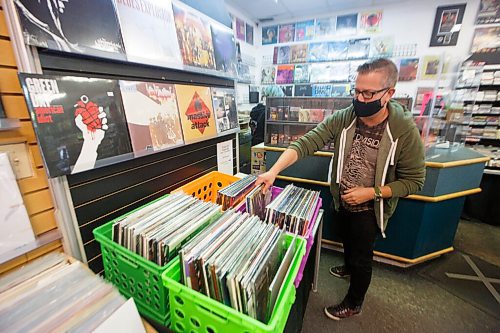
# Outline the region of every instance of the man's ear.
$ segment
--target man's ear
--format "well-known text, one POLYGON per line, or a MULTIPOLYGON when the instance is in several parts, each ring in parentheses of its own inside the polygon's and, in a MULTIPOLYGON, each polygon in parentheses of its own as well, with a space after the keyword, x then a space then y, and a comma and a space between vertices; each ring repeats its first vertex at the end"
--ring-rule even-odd
POLYGON ((390 88, 387 92, 388 99, 391 99, 395 93, 395 88, 390 88))

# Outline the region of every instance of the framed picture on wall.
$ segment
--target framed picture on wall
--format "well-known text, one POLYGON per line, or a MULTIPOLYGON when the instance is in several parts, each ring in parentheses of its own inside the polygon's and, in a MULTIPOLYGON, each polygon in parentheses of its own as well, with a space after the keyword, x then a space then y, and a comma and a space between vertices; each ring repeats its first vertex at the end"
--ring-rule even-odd
POLYGON ((236 35, 237 39, 244 41, 245 41, 246 34, 245 27, 245 22, 242 20, 238 18, 236 18, 236 35))
POLYGON ((272 26, 262 27, 262 45, 275 44, 277 43, 278 33, 278 27, 279 26, 276 25, 272 26))
POLYGON ((248 24, 246 24, 246 42, 252 45, 254 44, 253 30, 253 26, 248 24))
POLYGON ((382 10, 375 10, 377 11, 373 11, 362 13, 361 15, 360 24, 360 28, 361 32, 366 33, 376 33, 381 31, 382 14, 382 10))
POLYGON ((500 23, 500 0, 481 0, 476 20, 476 25, 485 24, 493 24, 500 23))
POLYGON ((438 7, 436 13, 433 30, 430 42, 430 47, 441 46, 456 46, 466 6, 466 4, 458 4, 460 5, 442 6, 438 7))

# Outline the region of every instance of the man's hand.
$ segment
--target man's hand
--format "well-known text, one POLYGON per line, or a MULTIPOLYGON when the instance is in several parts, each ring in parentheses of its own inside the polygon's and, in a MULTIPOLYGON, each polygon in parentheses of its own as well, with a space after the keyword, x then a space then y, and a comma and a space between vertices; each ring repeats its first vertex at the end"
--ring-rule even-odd
POLYGON ((352 206, 358 205, 374 199, 375 195, 375 191, 374 188, 355 187, 347 190, 344 193, 341 197, 346 203, 352 206))
POLYGON ((256 186, 257 186, 263 183, 265 184, 262 191, 265 194, 267 191, 273 184, 277 175, 276 173, 270 170, 270 171, 264 173, 258 176, 257 180, 256 181, 256 186))

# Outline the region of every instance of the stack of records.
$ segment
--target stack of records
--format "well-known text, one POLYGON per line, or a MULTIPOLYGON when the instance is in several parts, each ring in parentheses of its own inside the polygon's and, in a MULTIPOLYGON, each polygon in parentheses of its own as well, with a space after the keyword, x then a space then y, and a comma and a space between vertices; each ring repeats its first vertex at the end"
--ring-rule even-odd
POLYGON ((257 177, 253 175, 249 175, 241 179, 218 191, 217 196, 217 204, 221 205, 223 211, 233 207, 236 207, 245 197, 253 188, 257 177))
POLYGON ((116 221, 113 225, 113 240, 117 243, 149 260, 162 266, 178 254, 179 247, 212 222, 220 213, 220 206, 208 202, 204 202, 183 193, 177 193, 168 196, 138 210, 116 221))
POLYGON ((246 197, 246 212, 251 215, 255 215, 259 217, 262 221, 265 217, 265 210, 266 206, 270 203, 272 199, 272 195, 271 191, 268 191, 264 194, 262 191, 264 184, 255 187, 246 197))
POLYGON ((111 285, 107 284, 99 277, 95 275, 86 267, 79 262, 70 263, 64 255, 57 253, 52 253, 31 262, 14 271, 3 276, 0 280, 0 332, 92 332, 102 324, 105 320, 122 306, 126 301, 111 285))
POLYGON ((257 217, 229 209, 221 217, 184 246, 180 252, 183 280, 185 285, 254 318, 266 323, 270 317, 292 261, 295 250, 295 237, 287 249, 285 242, 285 233, 277 227, 263 222, 257 217))
POLYGON ((297 187, 292 184, 286 187, 266 208, 265 222, 273 224, 289 232, 303 236, 307 233, 308 227, 312 222, 319 200, 319 192, 297 187))

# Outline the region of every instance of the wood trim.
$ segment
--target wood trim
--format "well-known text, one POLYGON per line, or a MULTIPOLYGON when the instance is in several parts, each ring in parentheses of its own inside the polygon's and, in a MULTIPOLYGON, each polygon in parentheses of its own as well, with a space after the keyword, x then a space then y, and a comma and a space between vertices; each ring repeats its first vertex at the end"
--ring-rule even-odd
POLYGON ((306 179, 300 178, 291 177, 285 176, 279 176, 279 175, 275 178, 282 180, 293 182, 298 182, 311 184, 323 186, 330 187, 330 183, 326 182, 319 181, 306 179))
POLYGON ((474 194, 478 193, 482 191, 481 188, 474 188, 476 189, 472 189, 448 194, 434 197, 419 195, 410 195, 406 197, 404 197, 404 199, 408 199, 429 202, 438 202, 446 200, 454 199, 460 197, 474 194))
POLYGON ((2 8, 2 10, 0 10, 0 36, 9 37, 9 34, 7 26, 5 19, 5 13, 2 8))
POLYGON ((2 98, 3 106, 4 106, 7 117, 11 118, 27 120, 30 120, 30 117, 28 109, 26 105, 24 97, 21 95, 3 95, 2 98))
POLYGON ((18 76, 17 69, 7 68, 0 68, 0 91, 3 93, 20 93, 21 95, 22 91, 18 76))
POLYGON ((16 62, 12 48, 11 42, 8 40, 0 40, 0 65, 4 66, 15 67, 16 67, 16 62))
MULTIPOLYGON (((283 152, 288 148, 275 147, 263 146, 264 150, 267 151, 283 152)), ((334 156, 334 153, 332 152, 328 152, 318 151, 314 153, 314 156, 330 157, 334 156)))
MULTIPOLYGON (((453 251, 454 249, 453 247, 449 247, 423 256, 417 258, 411 259, 398 256, 377 251, 373 251, 375 256, 381 257, 408 264, 413 265, 427 261, 434 258, 453 251)), ((322 243, 328 244, 338 248, 343 248, 343 244, 336 242, 324 239, 322 239, 322 243)))
POLYGON ((447 162, 425 162, 425 166, 427 167, 438 168, 448 168, 453 167, 462 166, 479 163, 484 163, 490 160, 490 157, 478 157, 480 158, 469 159, 457 161, 447 162))

